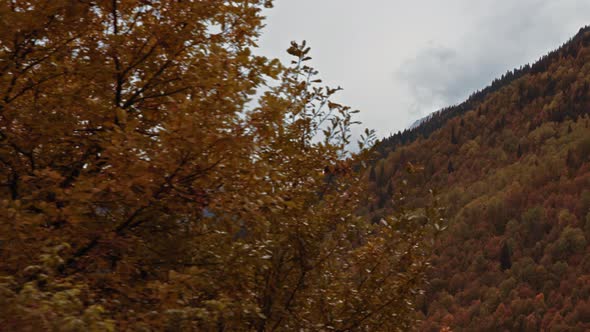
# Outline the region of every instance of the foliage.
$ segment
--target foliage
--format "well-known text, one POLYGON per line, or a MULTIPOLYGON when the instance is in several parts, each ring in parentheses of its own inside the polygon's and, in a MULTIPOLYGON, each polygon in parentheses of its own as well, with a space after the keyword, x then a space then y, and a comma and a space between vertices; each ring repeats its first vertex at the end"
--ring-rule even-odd
POLYGON ((365 171, 374 134, 366 130, 359 154, 347 155, 354 110, 332 101, 337 89, 321 86, 317 71, 309 66, 309 47, 294 42, 287 51, 295 58, 291 67, 254 54, 262 23, 261 8, 273 6, 269 0, 191 1, 57 1, 1 2, 0 7, 0 165, 0 264, 2 300, 0 324, 15 330, 288 330, 406 330, 415 322, 413 304, 428 268, 429 236, 440 226, 435 205, 418 211, 402 208, 403 197, 398 195, 399 209, 372 224, 357 211, 367 196, 359 175, 365 171))
MULTIPOLYGON (((419 126, 381 141, 376 149, 381 155, 375 162, 375 180, 368 184, 377 197, 386 196, 388 184, 398 187, 408 178, 400 164, 411 163, 425 167, 422 176, 416 178, 406 196, 407 204, 418 206, 424 203, 423 196, 414 188, 433 188, 442 204, 447 207, 448 229, 433 247, 431 282, 420 307, 425 320, 418 330, 439 331, 448 328, 461 331, 546 330, 589 331, 586 313, 590 278, 589 234, 590 143, 590 65, 590 29, 586 27, 567 43, 529 67, 525 66, 497 80, 489 87, 473 95, 464 103, 439 111, 419 126)), ((382 206, 376 199, 371 215, 384 215, 394 210, 396 205, 386 200, 382 206)))
POLYGON ((88 331, 114 331, 115 322, 104 317, 104 307, 99 304, 85 305, 84 301, 89 297, 89 291, 87 286, 83 284, 74 284, 61 280, 51 273, 55 270, 53 264, 61 259, 59 255, 64 245, 48 249, 41 259, 42 265, 30 265, 23 272, 23 277, 29 280, 20 285, 14 276, 1 277, 0 282, 0 322, 3 329, 17 331, 25 327, 31 330, 88 331))

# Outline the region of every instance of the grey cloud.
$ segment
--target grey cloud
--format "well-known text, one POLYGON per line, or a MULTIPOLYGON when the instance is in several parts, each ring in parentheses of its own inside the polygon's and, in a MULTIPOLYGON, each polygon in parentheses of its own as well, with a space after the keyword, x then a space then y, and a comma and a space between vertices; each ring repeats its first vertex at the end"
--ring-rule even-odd
POLYGON ((307 39, 312 48, 312 65, 318 69, 327 84, 345 87, 338 100, 360 110, 359 119, 367 126, 378 130, 380 137, 404 128, 418 118, 439 108, 460 102, 475 90, 483 88, 506 71, 534 61, 567 40, 582 26, 590 23, 590 0, 421 0, 413 2, 397 0, 277 0, 275 9, 268 11, 268 26, 261 41, 263 54, 283 58, 289 41, 307 39))
POLYGON ((485 52, 475 55, 438 45, 424 48, 413 58, 405 60, 394 74, 395 84, 406 88, 412 100, 408 112, 414 116, 422 116, 439 108, 459 103, 465 99, 473 92, 484 87, 494 78, 507 70, 505 57, 493 52, 485 52))
MULTIPOLYGON (((488 85, 491 81, 509 70, 534 61, 544 53, 559 46, 554 41, 559 40, 565 41, 563 36, 572 36, 577 29, 563 23, 563 19, 552 20, 553 17, 572 10, 566 5, 555 9, 551 1, 533 0, 497 2, 489 13, 489 8, 482 7, 474 9, 482 16, 473 27, 469 30, 453 45, 441 45, 432 43, 416 51, 416 55, 403 61, 393 75, 396 86, 406 89, 410 97, 407 113, 414 117, 421 117, 439 108, 459 103, 467 98, 469 94, 488 85)), ((581 6, 590 11, 590 3, 581 6)))
POLYGON ((473 80, 470 76, 471 71, 465 69, 465 65, 460 56, 455 50, 441 46, 430 46, 420 51, 414 58, 405 60, 395 74, 395 79, 400 83, 409 89, 409 94, 412 98, 409 111, 414 116, 421 116, 428 108, 450 103, 456 99, 461 97, 463 87, 473 80))

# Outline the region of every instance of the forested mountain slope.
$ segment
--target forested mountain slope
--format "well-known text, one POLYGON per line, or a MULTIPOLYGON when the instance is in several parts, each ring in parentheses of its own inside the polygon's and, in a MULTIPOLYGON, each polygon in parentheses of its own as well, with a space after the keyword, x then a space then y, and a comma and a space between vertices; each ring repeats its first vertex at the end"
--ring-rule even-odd
POLYGON ((424 322, 418 330, 437 331, 447 328, 458 331, 586 331, 590 329, 590 64, 590 28, 583 28, 577 35, 559 49, 540 59, 537 63, 512 72, 460 105, 442 110, 418 127, 383 140, 378 147, 380 156, 367 176, 376 195, 367 208, 375 221, 394 207, 390 198, 403 187, 402 182, 411 181, 422 189, 405 195, 413 198, 412 203, 418 206, 424 203, 425 191, 431 187, 447 209, 448 227, 437 243, 432 259, 430 285, 425 295, 419 300, 424 322), (423 169, 420 175, 409 178, 405 166, 409 164, 411 168, 423 169))
POLYGON ((576 35, 558 49, 547 54, 541 57, 538 61, 531 65, 527 64, 516 69, 507 71, 502 77, 496 79, 488 86, 471 94, 467 100, 460 104, 447 107, 432 113, 417 121, 409 128, 384 139, 378 147, 380 153, 386 153, 396 146, 409 143, 421 136, 427 137, 446 123, 450 119, 465 114, 466 112, 475 108, 491 94, 506 86, 511 84, 526 74, 535 74, 546 72, 551 64, 558 62, 563 56, 575 56, 582 46, 588 46, 588 42, 584 35, 590 30, 590 27, 583 27, 576 35))

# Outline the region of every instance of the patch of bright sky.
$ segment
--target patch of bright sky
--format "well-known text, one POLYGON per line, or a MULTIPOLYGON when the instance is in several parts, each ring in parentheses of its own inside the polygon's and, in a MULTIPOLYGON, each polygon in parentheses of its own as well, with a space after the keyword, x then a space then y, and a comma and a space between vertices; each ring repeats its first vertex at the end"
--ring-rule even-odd
POLYGON ((360 110, 359 120, 363 122, 362 127, 374 128, 380 138, 408 127, 414 121, 442 107, 459 103, 473 92, 486 86, 507 71, 534 61, 547 52, 558 47, 577 32, 579 28, 590 23, 590 0, 446 0, 419 0, 415 1, 383 0, 275 0, 275 8, 266 11, 267 25, 260 40, 260 53, 270 57, 278 57, 288 63, 289 58, 285 52, 291 40, 306 40, 311 47, 312 65, 318 70, 324 82, 333 87, 342 86, 345 90, 339 93, 338 101, 360 110))

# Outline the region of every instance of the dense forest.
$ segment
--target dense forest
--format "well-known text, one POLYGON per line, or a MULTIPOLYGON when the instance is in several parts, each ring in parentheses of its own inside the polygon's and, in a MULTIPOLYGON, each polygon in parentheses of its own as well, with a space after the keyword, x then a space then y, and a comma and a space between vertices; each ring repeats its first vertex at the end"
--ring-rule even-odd
POLYGON ((379 156, 365 176, 376 196, 365 210, 376 221, 396 208, 396 202, 391 199, 402 191, 417 208, 431 200, 426 189, 431 189, 447 209, 448 227, 437 241, 431 258, 432 268, 426 293, 418 299, 418 308, 423 320, 418 331, 589 331, 590 325, 590 28, 586 27, 562 47, 542 58, 536 63, 511 72, 459 105, 440 110, 417 127, 382 140, 377 147, 379 156), (410 176, 407 165, 422 172, 410 176))
POLYGON ((288 64, 256 54, 264 23, 263 11, 273 7, 272 0, 183 1, 175 0, 46 1, 0 1, 0 331, 589 331, 590 321, 590 28, 584 28, 566 44, 533 64, 511 71, 461 104, 438 111, 416 127, 377 142, 371 129, 360 137, 358 152, 350 152, 357 111, 333 101, 340 89, 325 86, 310 62, 312 53, 305 41, 284 43, 291 60, 288 64))

